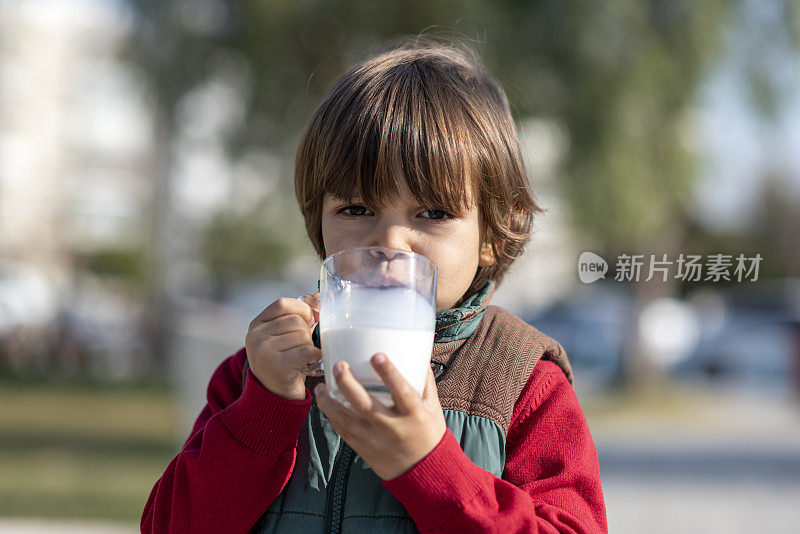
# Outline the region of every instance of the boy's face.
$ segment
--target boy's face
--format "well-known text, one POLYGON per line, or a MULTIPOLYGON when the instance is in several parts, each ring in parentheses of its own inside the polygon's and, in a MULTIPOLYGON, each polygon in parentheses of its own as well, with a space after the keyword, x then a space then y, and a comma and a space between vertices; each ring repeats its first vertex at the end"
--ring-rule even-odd
POLYGON ((490 247, 483 244, 484 226, 477 207, 473 204, 466 213, 454 214, 421 205, 404 183, 400 197, 383 210, 368 206, 357 198, 352 202, 326 195, 323 201, 321 221, 324 247, 327 256, 352 247, 381 246, 419 253, 434 262, 438 268, 437 293, 437 312, 453 307, 469 288, 478 266, 487 266, 495 263, 490 247))

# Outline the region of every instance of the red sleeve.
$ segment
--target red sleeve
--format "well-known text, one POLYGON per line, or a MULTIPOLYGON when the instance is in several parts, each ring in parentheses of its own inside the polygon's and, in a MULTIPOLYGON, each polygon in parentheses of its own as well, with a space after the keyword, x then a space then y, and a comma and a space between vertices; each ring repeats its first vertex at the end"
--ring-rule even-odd
POLYGON ((573 390, 560 368, 550 361, 539 361, 516 404, 507 438, 505 471, 501 479, 475 465, 462 450, 451 431, 447 430, 441 442, 421 461, 404 474, 383 483, 402 503, 414 520, 419 530, 426 533, 467 532, 606 534, 608 529, 599 473, 598 457, 586 421, 573 390))
POLYGON ((215 371, 208 386, 207 402, 194 425, 192 432, 179 454, 171 461, 151 492, 144 509, 140 524, 142 533, 220 533, 244 533, 249 531, 287 483, 295 463, 297 438, 309 411, 311 398, 307 390, 305 400, 292 401, 276 395, 264 387, 248 369, 244 392, 241 391, 242 373, 246 355, 244 349, 224 361, 215 371))

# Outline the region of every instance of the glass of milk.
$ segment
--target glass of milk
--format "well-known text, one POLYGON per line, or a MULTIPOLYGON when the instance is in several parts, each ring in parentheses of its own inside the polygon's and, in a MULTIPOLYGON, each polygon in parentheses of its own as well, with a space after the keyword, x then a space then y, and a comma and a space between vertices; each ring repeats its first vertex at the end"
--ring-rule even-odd
POLYGON ((430 362, 434 337, 437 284, 437 269, 435 264, 424 256, 411 252, 383 247, 361 247, 341 251, 326 258, 321 266, 320 285, 320 339, 327 385, 333 396, 344 402, 332 372, 334 363, 344 360, 348 362, 355 377, 370 393, 387 406, 395 404, 390 393, 370 363, 371 356, 379 352, 384 353, 418 394, 422 395, 430 362))

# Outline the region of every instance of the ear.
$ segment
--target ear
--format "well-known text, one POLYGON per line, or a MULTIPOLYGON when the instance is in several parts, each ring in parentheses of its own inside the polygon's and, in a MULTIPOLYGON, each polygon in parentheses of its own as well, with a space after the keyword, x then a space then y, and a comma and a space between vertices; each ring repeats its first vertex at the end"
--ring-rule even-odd
POLYGON ((496 259, 492 245, 491 240, 485 240, 482 245, 479 257, 479 267, 487 267, 496 264, 496 259))

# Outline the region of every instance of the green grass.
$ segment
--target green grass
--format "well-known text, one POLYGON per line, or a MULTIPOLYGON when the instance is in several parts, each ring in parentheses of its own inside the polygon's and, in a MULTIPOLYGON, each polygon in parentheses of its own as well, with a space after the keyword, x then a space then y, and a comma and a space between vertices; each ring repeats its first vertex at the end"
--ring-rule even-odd
POLYGON ((78 518, 96 518, 138 521, 151 488, 180 447, 176 437, 177 405, 167 390, 137 389, 113 390, 90 388, 25 386, 5 383, 0 388, 0 516, 24 516, 78 518))

